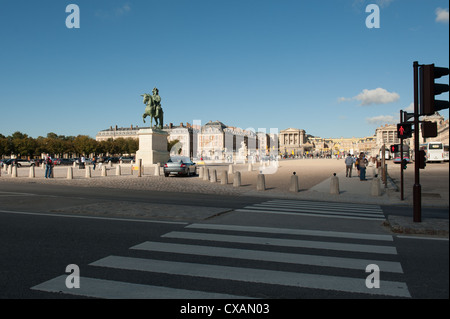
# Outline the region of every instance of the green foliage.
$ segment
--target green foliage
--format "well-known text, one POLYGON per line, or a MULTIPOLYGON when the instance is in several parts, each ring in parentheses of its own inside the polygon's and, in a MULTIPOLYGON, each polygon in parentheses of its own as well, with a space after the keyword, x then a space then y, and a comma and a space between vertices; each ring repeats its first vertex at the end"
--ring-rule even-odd
POLYGON ((88 156, 91 154, 108 154, 113 155, 132 154, 136 153, 139 147, 139 140, 119 138, 115 140, 111 140, 98 142, 94 139, 85 135, 80 135, 76 137, 70 136, 58 135, 52 132, 48 133, 46 137, 40 136, 36 139, 20 132, 16 132, 9 136, 0 135, 0 157, 8 157, 12 155, 23 157, 27 156, 32 157, 39 156, 43 153, 48 153, 55 157, 61 157, 65 154, 71 157, 83 155, 88 156))

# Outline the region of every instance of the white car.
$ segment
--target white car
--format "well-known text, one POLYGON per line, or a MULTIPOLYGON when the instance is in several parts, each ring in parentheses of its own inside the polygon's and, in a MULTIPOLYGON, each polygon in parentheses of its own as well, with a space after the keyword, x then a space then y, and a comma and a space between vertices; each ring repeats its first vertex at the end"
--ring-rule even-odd
POLYGON ((14 165, 17 165, 17 167, 28 167, 35 166, 36 164, 34 160, 14 159, 14 165))

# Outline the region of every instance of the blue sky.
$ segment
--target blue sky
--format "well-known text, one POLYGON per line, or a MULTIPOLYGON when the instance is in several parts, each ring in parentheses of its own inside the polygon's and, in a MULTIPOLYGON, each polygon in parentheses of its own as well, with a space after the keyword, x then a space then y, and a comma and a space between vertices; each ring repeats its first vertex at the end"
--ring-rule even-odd
MULTIPOLYGON (((449 43, 448 0, 336 0, 309 1, 297 0, 94 0, 26 0, 0 0, 0 133, 7 136, 18 130, 33 137, 44 136, 50 131, 60 135, 89 135, 94 137, 98 131, 114 126, 146 125, 141 121, 144 108, 140 94, 159 88, 166 123, 221 121, 228 125, 242 128, 285 129, 289 127, 304 129, 307 134, 323 137, 361 137, 373 135, 379 125, 399 122, 399 111, 408 109, 413 101, 413 62, 449 67, 449 43), (80 10, 80 28, 66 28, 66 5, 77 4, 80 10), (365 11, 368 4, 378 4, 380 11, 380 28, 367 28, 366 19, 371 13, 365 11)), ((448 119, 448 109, 441 112, 448 119)), ((440 81, 449 83, 447 76, 440 81)), ((448 93, 440 97, 448 100, 448 93)))

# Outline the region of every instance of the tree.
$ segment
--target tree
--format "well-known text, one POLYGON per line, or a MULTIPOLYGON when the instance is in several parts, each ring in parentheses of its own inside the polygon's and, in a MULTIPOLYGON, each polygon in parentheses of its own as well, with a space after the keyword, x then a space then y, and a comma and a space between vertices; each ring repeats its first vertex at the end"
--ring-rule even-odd
POLYGON ((97 142, 93 139, 88 136, 84 135, 79 135, 74 139, 73 144, 75 152, 81 155, 81 154, 88 155, 95 152, 97 148, 97 142))
POLYGON ((0 135, 0 157, 7 155, 11 155, 13 149, 11 139, 6 137, 2 135, 1 137, 0 135))

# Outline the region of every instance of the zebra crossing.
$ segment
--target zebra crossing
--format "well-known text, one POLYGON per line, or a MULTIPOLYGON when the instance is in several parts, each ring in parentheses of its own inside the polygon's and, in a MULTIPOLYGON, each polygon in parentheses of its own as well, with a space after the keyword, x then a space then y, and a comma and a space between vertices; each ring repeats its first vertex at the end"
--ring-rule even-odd
POLYGON ((234 211, 241 212, 250 213, 273 214, 288 215, 309 216, 329 218, 337 218, 384 221, 385 217, 379 205, 346 203, 326 202, 322 202, 302 200, 271 200, 258 204, 250 205, 241 209, 237 209, 234 211))
POLYGON ((31 288, 40 291, 62 293, 88 297, 115 299, 226 299, 261 298, 296 298, 309 297, 311 293, 321 298, 327 298, 328 294, 342 294, 359 298, 376 297, 411 297, 407 287, 392 236, 388 235, 282 228, 195 223, 178 230, 169 232, 152 241, 146 241, 131 247, 122 254, 106 256, 81 268, 80 288, 67 288, 65 282, 68 275, 61 275, 31 288), (370 274, 366 272, 366 266, 375 264, 380 268, 380 288, 367 288, 366 279, 370 274))

